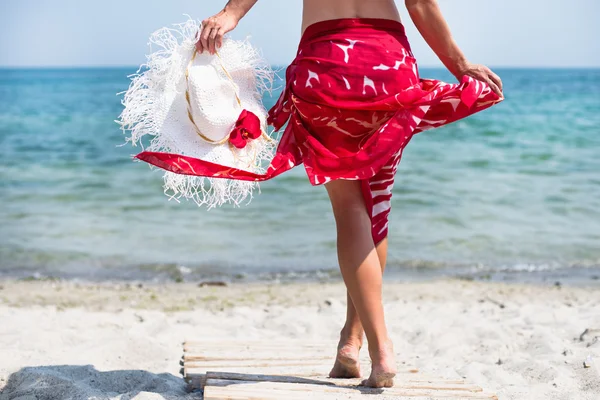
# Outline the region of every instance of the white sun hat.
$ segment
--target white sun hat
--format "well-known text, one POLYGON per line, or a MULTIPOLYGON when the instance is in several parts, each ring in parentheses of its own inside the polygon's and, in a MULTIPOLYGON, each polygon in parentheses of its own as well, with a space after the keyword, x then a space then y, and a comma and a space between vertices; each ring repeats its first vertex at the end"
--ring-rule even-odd
MULTIPOLYGON (((265 172, 264 161, 273 158, 276 142, 267 135, 267 112, 262 103, 262 92, 270 90, 273 79, 273 72, 257 51, 248 41, 238 41, 225 37, 216 55, 206 53, 198 54, 195 49, 200 22, 191 19, 172 28, 162 28, 150 36, 151 54, 147 56, 147 61, 135 74, 122 102, 124 109, 118 121, 125 133, 131 133, 127 140, 135 146, 147 134, 150 138, 150 145, 143 150, 188 156, 212 163, 261 174, 265 172), (235 129, 244 116, 256 128, 254 133, 235 129)), ((239 204, 252 195, 252 190, 258 186, 258 182, 176 174, 167 170, 164 175, 164 192, 175 200, 181 197, 192 199, 199 205, 206 205, 210 208, 229 202, 239 204)))

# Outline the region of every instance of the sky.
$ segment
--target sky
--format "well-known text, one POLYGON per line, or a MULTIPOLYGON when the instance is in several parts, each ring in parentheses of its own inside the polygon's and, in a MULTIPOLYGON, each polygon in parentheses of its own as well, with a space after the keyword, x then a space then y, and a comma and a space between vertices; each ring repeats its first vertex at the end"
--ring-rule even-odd
MULTIPOLYGON (((151 33, 161 27, 186 20, 185 14, 200 20, 215 14, 225 5, 224 0, 0 0, 0 67, 27 66, 132 66, 141 64, 148 49, 147 42, 151 33)), ((600 0, 438 0, 455 38, 470 61, 500 67, 600 67, 600 0)), ((293 59, 300 36, 302 0, 260 0, 230 35, 238 40, 250 36, 252 43, 261 50, 268 61, 276 65, 285 65, 293 59)), ((420 36, 408 16, 403 1, 397 1, 414 52, 421 66, 441 66, 439 61, 420 36)))

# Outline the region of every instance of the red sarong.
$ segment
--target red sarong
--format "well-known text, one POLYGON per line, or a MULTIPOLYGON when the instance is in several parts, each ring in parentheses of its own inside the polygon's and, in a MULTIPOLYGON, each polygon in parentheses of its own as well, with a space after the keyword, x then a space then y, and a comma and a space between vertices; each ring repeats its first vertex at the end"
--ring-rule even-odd
POLYGON ((388 225, 394 176, 403 150, 414 134, 450 123, 487 108, 502 100, 485 84, 465 75, 459 84, 449 84, 435 80, 419 79, 417 65, 401 23, 384 19, 339 19, 319 22, 308 27, 301 38, 296 58, 286 70, 286 86, 275 106, 270 110, 268 122, 278 131, 287 121, 287 126, 278 145, 277 152, 265 174, 255 174, 247 171, 222 166, 190 157, 175 154, 143 152, 135 157, 154 165, 179 174, 259 181, 270 179, 304 162, 310 184, 317 185, 337 179, 361 180, 363 194, 372 223, 373 243, 378 243, 387 236, 388 225))

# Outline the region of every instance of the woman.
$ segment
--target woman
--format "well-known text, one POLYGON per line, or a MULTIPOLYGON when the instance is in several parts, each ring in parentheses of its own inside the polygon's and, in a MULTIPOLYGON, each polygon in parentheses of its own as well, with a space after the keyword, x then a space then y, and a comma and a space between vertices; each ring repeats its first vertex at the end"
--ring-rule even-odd
MULTIPOLYGON (((404 147, 415 133, 451 122, 488 107, 502 100, 502 81, 487 67, 470 63, 457 46, 435 0, 406 0, 406 7, 419 32, 451 73, 462 83, 453 85, 419 79, 415 61, 405 36, 394 0, 304 0, 302 30, 303 34, 297 57, 287 71, 287 85, 278 103, 270 112, 269 122, 278 128, 289 120, 283 141, 296 140, 299 158, 305 165, 312 184, 325 184, 331 201, 337 227, 338 260, 347 290, 347 320, 342 330, 331 377, 344 378, 360 377, 359 352, 366 334, 372 366, 370 377, 363 383, 371 387, 391 387, 396 371, 394 351, 385 325, 381 289, 387 254, 387 223, 394 174, 404 147)), ((212 54, 221 46, 223 35, 232 30, 258 0, 230 0, 221 12, 203 22, 197 46, 199 52, 207 51, 212 54)))

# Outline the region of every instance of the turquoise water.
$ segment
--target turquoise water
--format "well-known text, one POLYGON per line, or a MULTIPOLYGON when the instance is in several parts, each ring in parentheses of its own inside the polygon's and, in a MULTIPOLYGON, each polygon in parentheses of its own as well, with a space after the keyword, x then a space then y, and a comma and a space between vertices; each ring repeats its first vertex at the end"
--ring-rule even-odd
MULTIPOLYGON (((310 186, 301 167, 262 185, 262 192, 249 206, 237 209, 230 206, 208 212, 191 202, 176 203, 162 194, 162 173, 130 159, 140 148, 119 147, 125 140, 115 120, 121 111, 120 97, 115 94, 126 89, 132 69, 0 70, 0 276, 53 276, 92 279, 203 279, 209 276, 227 279, 282 278, 325 278, 336 275, 335 227, 324 188, 310 186)), ((596 278, 600 273, 600 70, 497 69, 504 82, 506 100, 498 106, 447 127, 417 135, 407 147, 396 178, 390 229, 389 278, 454 274, 524 280, 535 276, 596 278)), ((445 71, 421 69, 421 76, 452 80, 445 71)), ((278 92, 264 100, 268 108, 275 102, 278 92)))

